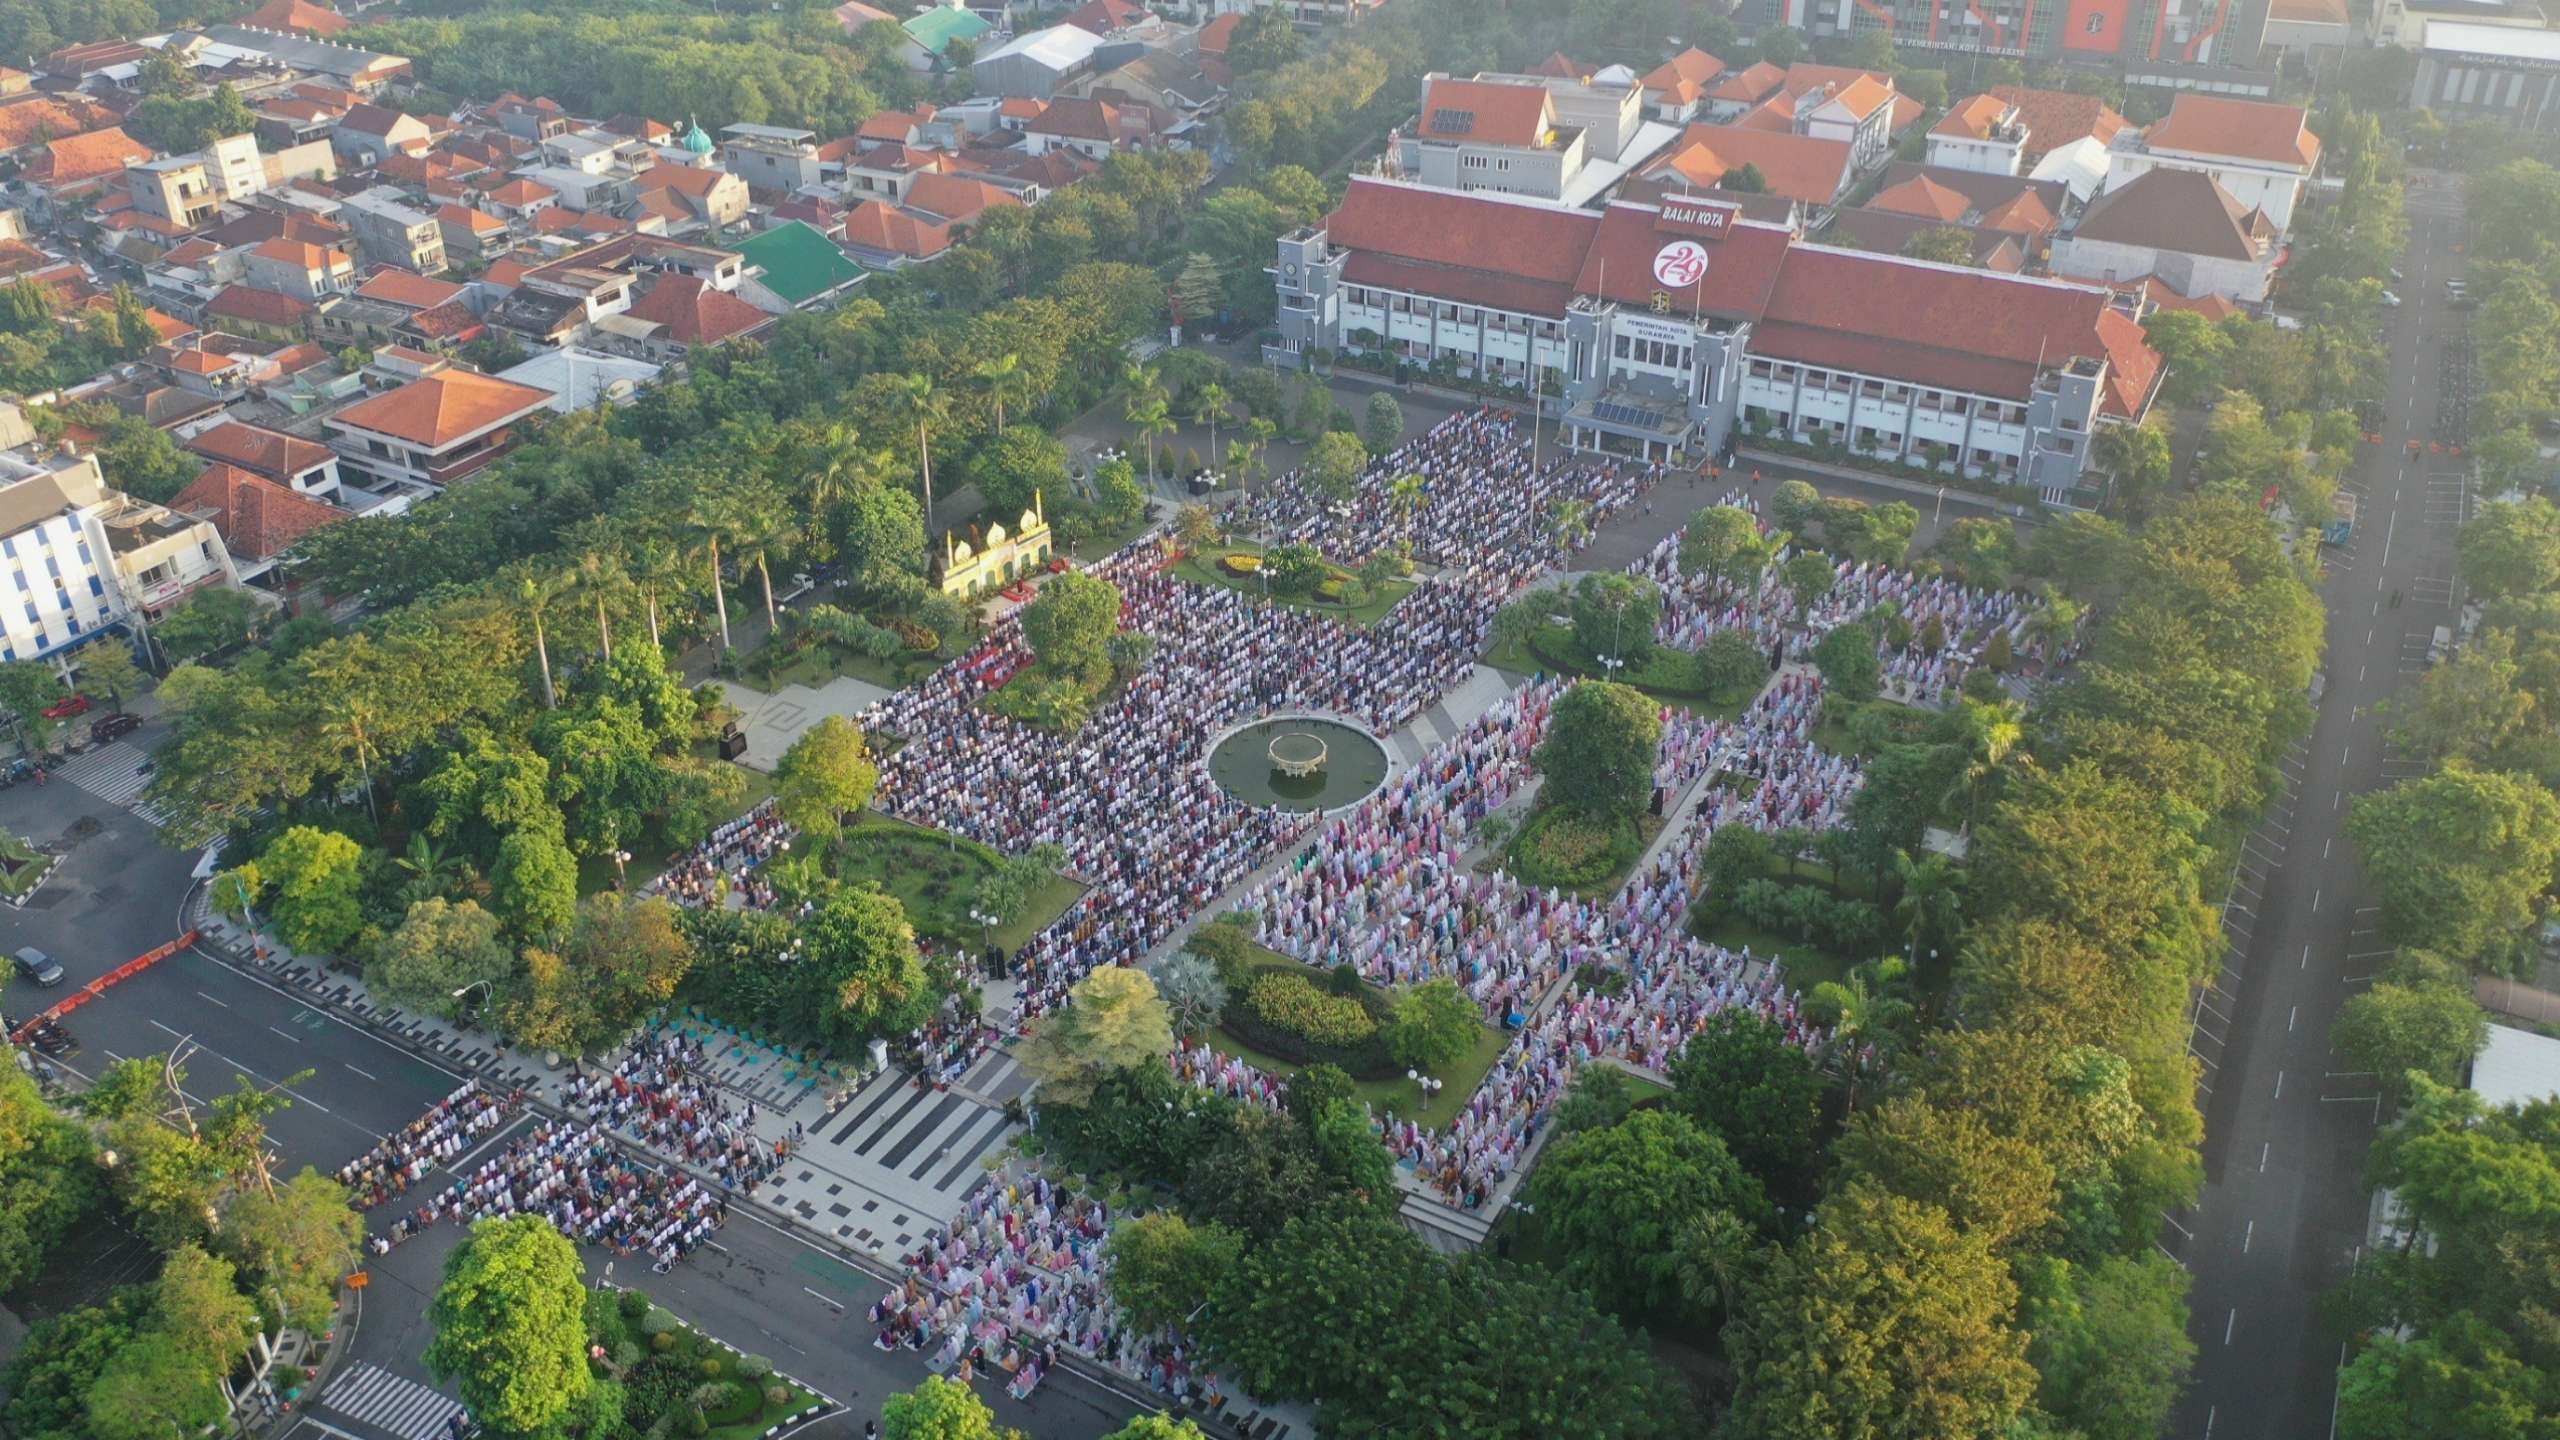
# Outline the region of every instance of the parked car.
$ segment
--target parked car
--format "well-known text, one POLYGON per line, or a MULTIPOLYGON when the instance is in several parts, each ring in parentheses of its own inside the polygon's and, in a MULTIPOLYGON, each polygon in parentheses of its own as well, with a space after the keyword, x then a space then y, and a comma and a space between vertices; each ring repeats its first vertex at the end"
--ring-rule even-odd
POLYGON ((90 733, 93 744, 102 744, 131 733, 140 727, 142 721, 140 716, 127 712, 119 712, 100 716, 91 722, 90 733))
POLYGON ((13 954, 13 966, 20 975, 38 985, 48 987, 60 985, 64 978, 64 971, 58 962, 44 952, 34 947, 20 947, 13 954))
POLYGON ((2398 308, 2401 304, 2401 298, 2391 291, 2385 290, 2380 293, 2380 301, 2387 308, 2398 308))
POLYGON ((62 720, 85 713, 92 708, 93 702, 84 694, 74 692, 46 708, 41 712, 47 719, 62 720))

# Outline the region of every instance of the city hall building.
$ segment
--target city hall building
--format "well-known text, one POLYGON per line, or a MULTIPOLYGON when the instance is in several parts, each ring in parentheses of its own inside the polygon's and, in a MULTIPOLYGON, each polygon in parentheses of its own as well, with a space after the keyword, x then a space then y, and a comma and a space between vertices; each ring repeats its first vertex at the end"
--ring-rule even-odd
POLYGON ((1571 445, 1657 458, 1700 457, 1756 435, 1839 447, 1864 462, 2029 484, 2049 505, 2089 506, 2103 494, 2104 478, 2090 467, 2091 440, 2102 427, 2141 419, 2162 372, 2135 319, 2104 289, 1804 243, 1786 226, 1744 218, 1734 198, 1671 194, 1591 212, 1488 194, 1456 194, 1382 179, 1356 178, 1332 215, 1277 242, 1278 364, 1303 364, 1309 351, 1373 353, 1544 393, 1571 445))

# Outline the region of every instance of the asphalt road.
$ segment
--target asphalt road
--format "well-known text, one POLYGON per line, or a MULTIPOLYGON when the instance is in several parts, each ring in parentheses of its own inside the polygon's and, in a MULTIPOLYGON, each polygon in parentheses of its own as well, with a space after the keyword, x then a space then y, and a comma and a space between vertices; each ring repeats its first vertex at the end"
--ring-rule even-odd
POLYGON ((2344 1071, 2327 1038, 2340 1006, 2386 957, 2343 824, 2354 797, 2419 770, 2387 756, 2378 705, 2422 673, 2432 628, 2452 623, 2453 535, 2471 502, 2448 457, 2405 457, 2404 441, 2428 438, 2437 404, 2438 354, 2465 318, 2450 307, 2442 282, 2464 272, 2459 202, 2443 187, 2412 188, 2401 308, 2389 312, 2391 392, 2380 447, 2365 447, 2352 483, 2362 497, 2356 539, 2345 551, 2329 551, 2327 683, 2312 737, 2284 763, 2289 793, 2246 846, 2221 976, 2200 1007, 2194 1049, 2203 1064, 2206 1186, 2197 1208, 2170 1217, 2163 1241, 2193 1272, 2191 1332, 2199 1348, 2193 1380, 2169 1432, 2179 1437, 2326 1439, 2330 1434, 2342 1340, 2320 1320, 2322 1299, 2347 1280, 2365 1234, 2370 1200, 2361 1173, 2379 1112, 2374 1076, 2344 1071))

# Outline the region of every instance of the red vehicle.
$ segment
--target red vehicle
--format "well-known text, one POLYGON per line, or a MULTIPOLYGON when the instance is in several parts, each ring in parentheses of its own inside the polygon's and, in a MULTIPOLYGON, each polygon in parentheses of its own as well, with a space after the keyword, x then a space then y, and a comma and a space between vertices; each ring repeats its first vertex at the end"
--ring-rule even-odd
POLYGON ((85 713, 92 708, 92 700, 84 694, 74 693, 44 709, 42 713, 48 719, 61 720, 85 713))

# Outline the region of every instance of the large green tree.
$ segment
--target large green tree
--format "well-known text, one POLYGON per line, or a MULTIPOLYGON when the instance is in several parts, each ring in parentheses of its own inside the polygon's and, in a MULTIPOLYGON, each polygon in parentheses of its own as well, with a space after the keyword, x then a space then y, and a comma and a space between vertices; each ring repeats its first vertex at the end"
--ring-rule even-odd
POLYGON ((1108 640, 1118 632, 1122 597, 1111 583, 1074 569, 1045 581, 1037 597, 1021 611, 1022 635, 1043 668, 1056 673, 1088 678, 1108 673, 1108 640))
POLYGON ((1535 762, 1547 782, 1546 800, 1603 821, 1633 817, 1646 806, 1662 724, 1655 705, 1636 689, 1616 682, 1586 681, 1575 685, 1554 703, 1546 737, 1536 751, 1535 762))
POLYGON ((1741 1381, 1723 1433, 1767 1440, 1925 1440, 2000 1434, 2022 1414, 2033 1394, 2036 1376, 2026 1359, 2027 1338, 2008 1323, 2018 1292, 2009 1272, 1983 1236, 1967 1236, 1940 1207, 1856 1182, 1826 1201, 1812 1230, 1781 1253, 1760 1283, 1748 1315, 1727 1325, 1726 1340, 1741 1381))
POLYGON ((2560 800, 2535 780, 2453 764, 2429 776, 2360 797, 2350 811, 2347 831, 2360 848, 2381 912, 2382 932, 2395 942, 2424 946, 2455 960, 2505 971, 2518 964, 2539 897, 2550 888, 2560 856, 2560 800))
POLYGON ((470 991, 480 990, 477 1001, 486 1004, 511 977, 516 967, 515 953, 500 937, 499 919, 468 899, 456 902, 434 897, 413 903, 401 923, 375 946, 365 965, 367 983, 376 993, 401 1004, 445 1016, 455 1015, 471 1000, 470 991))
POLYGON ((1049 1014, 1021 1052, 1022 1065, 1040 1081, 1042 1101, 1072 1105, 1088 1100, 1097 1085, 1116 1073, 1159 1062, 1173 1050, 1169 1012, 1145 972, 1117 965, 1096 969, 1074 986, 1070 1004, 1049 1014))
POLYGON ((1756 1183, 1744 1173, 1720 1139, 1678 1112, 1656 1109, 1636 1111, 1617 1124, 1564 1136, 1553 1142, 1531 1176, 1530 1191, 1542 1226, 1560 1250, 1569 1273, 1607 1300, 1635 1310, 1648 1309, 1680 1298, 1681 1238, 1719 1212, 1747 1221, 1756 1220, 1765 1205, 1756 1183))
POLYGON ((435 1333, 424 1358, 438 1378, 455 1382, 476 1420, 499 1434, 520 1437, 544 1435, 593 1384, 586 1353, 585 1298, 581 1264, 574 1246, 543 1218, 529 1215, 477 1223, 466 1241, 447 1256, 442 1281, 427 1312, 435 1333))
POLYGON ((784 819, 801 830, 823 835, 836 832, 848 815, 868 805, 878 785, 878 772, 860 727, 844 716, 827 716, 791 743, 773 771, 778 807, 784 819))

